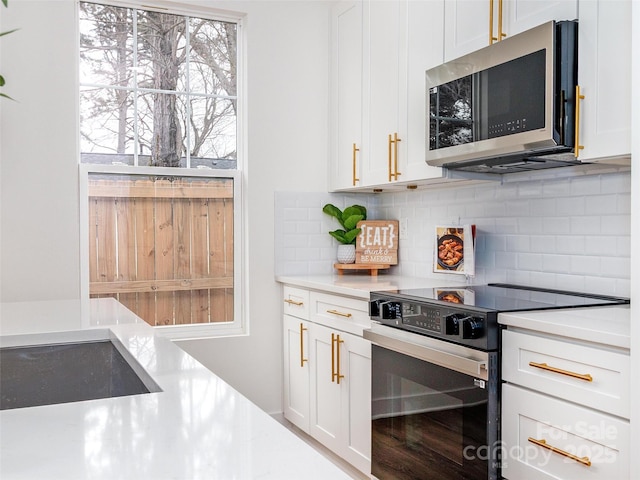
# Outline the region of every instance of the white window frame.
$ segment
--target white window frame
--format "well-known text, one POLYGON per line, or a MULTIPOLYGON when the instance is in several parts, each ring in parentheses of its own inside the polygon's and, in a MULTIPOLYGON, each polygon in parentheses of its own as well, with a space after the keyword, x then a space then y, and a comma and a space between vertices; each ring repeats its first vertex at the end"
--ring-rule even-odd
MULTIPOLYGON (((142 3, 129 2, 116 0, 106 1, 96 0, 94 3, 133 8, 232 22, 237 24, 237 114, 237 169, 214 169, 104 165, 79 163, 80 277, 81 318, 89 319, 90 314, 89 277, 89 222, 88 181, 91 174, 98 173, 149 176, 175 176, 213 178, 232 178, 234 187, 234 260, 234 274, 233 278, 234 292, 234 319, 229 322, 164 326, 154 326, 156 332, 173 340, 184 340, 213 337, 249 335, 248 317, 248 277, 245 273, 246 257, 248 250, 246 244, 246 205, 243 194, 243 185, 245 181, 244 167, 247 149, 246 82, 246 34, 243 25, 244 14, 208 8, 200 6, 155 0, 142 3)), ((79 162, 81 157, 78 134, 77 147, 77 157, 79 162)), ((77 31, 78 39, 75 45, 79 45, 79 31, 77 31)), ((78 49, 75 57, 79 59, 78 49)), ((76 89, 79 91, 79 82, 76 89)))

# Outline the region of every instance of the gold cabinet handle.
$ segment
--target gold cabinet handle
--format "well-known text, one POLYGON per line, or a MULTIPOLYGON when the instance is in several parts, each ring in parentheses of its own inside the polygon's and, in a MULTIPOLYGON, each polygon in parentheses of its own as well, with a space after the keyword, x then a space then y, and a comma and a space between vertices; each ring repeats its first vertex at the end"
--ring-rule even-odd
POLYGON ((302 322, 300 324, 300 367, 304 367, 304 363, 308 361, 308 359, 304 358, 304 351, 303 332, 309 329, 305 328, 302 322))
POLYGON ((350 313, 346 313, 340 312, 336 310, 327 310, 327 314, 328 313, 341 316, 348 318, 352 317, 352 314, 350 313))
POLYGON ((528 436, 528 441, 543 448, 547 449, 553 452, 571 459, 588 467, 592 465, 589 457, 579 457, 563 450, 553 446, 546 443, 546 440, 542 439, 538 440, 528 436))
POLYGON ((575 140, 574 145, 575 158, 578 158, 580 150, 584 149, 584 146, 579 143, 580 117, 580 105, 581 101, 586 97, 581 94, 580 86, 576 84, 575 101, 575 140))
POLYGON ((398 170, 398 144, 401 140, 398 136, 397 132, 395 132, 394 135, 394 172, 395 180, 398 180, 398 176, 402 175, 401 174, 398 170))
POLYGON ((565 370, 560 369, 556 367, 550 366, 545 363, 529 362, 529 366, 564 375, 579 379, 590 382, 594 380, 590 374, 581 374, 565 370))
POLYGON ((356 187, 356 182, 360 181, 358 177, 357 177, 356 156, 356 152, 359 152, 360 150, 361 149, 357 148, 356 143, 353 143, 352 158, 352 185, 356 187))
POLYGON ((499 0, 498 5, 498 41, 499 41, 506 37, 507 35, 503 30, 503 0, 499 0))
POLYGON ((290 305, 301 306, 305 303, 304 302, 291 300, 292 299, 284 299, 284 302, 290 304, 290 305))
POLYGON ((333 332, 331 335, 331 382, 333 383, 335 380, 335 335, 333 332))
POLYGON ((508 35, 503 31, 503 0, 498 0, 498 36, 494 36, 494 0, 489 0, 489 45, 501 40, 508 35))
POLYGON ((392 154, 393 142, 394 142, 393 138, 391 134, 389 134, 388 137, 388 180, 390 183, 393 179, 392 160, 392 154))
POLYGON ((345 376, 340 374, 340 344, 345 342, 341 340, 339 334, 336 335, 332 333, 331 347, 332 367, 332 380, 330 381, 340 384, 340 380, 345 376))
POLYGON ((489 43, 490 45, 494 43, 494 42, 498 40, 498 38, 493 36, 493 31, 494 9, 494 0, 489 0, 489 43))

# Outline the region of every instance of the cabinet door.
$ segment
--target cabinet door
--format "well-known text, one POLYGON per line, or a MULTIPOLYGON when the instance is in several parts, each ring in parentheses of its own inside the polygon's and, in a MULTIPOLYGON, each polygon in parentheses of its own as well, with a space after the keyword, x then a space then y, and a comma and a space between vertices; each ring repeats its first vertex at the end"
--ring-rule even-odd
POLYGON ((408 181, 442 178, 442 168, 427 165, 425 158, 426 142, 428 141, 427 120, 427 97, 425 77, 426 70, 443 63, 443 25, 441 20, 444 10, 444 0, 427 2, 415 1, 407 2, 403 12, 403 22, 405 26, 407 46, 401 52, 400 70, 405 73, 400 92, 399 103, 401 109, 399 130, 406 136, 405 142, 400 151, 407 154, 400 157, 402 175, 399 180, 408 181))
POLYGON ((335 343, 332 339, 332 332, 335 339, 335 331, 320 325, 312 324, 310 332, 311 377, 310 400, 310 434, 325 446, 340 455, 342 450, 341 445, 341 385, 337 383, 334 375, 335 371, 335 343))
POLYGON ((311 345, 310 434, 324 445, 366 474, 370 474, 371 422, 371 343, 360 337, 312 323, 310 337, 311 345))
POLYGON ((366 0, 364 6, 364 26, 365 64, 366 71, 363 89, 365 93, 364 117, 368 123, 365 127, 365 143, 366 153, 363 158, 363 181, 365 185, 381 185, 403 178, 394 178, 396 147, 398 155, 404 155, 403 132, 399 132, 399 89, 401 73, 399 60, 400 42, 400 7, 407 1, 366 0), (390 140, 401 139, 397 144, 390 144, 390 140))
POLYGON ((510 480, 550 480, 554 479, 575 480, 593 479, 597 480, 628 479, 630 460, 630 431, 629 422, 557 399, 505 383, 502 388, 502 476, 510 480))
POLYGON ((489 45, 492 37, 497 41, 537 26, 551 20, 573 20, 577 18, 577 0, 561 0, 551 1, 529 0, 494 0, 492 13, 490 1, 464 0, 446 0, 445 5, 445 61, 451 60, 489 45))
POLYGON ((444 7, 444 58, 445 62, 459 57, 489 45, 489 23, 490 17, 489 0, 446 0, 444 7))
POLYGON ((362 159, 364 154, 362 142, 362 121, 363 117, 362 104, 363 64, 362 37, 363 33, 362 18, 362 0, 352 2, 338 2, 332 12, 332 115, 333 119, 332 132, 332 153, 330 179, 330 189, 336 190, 358 186, 362 159))
POLYGON ((558 0, 554 1, 548 0, 543 1, 537 0, 503 0, 503 19, 504 25, 503 30, 507 37, 527 30, 552 20, 574 20, 578 18, 578 0, 558 0))
POLYGON ((308 322, 284 314, 284 417, 305 432, 309 433, 309 386, 309 350, 308 322))
POLYGON ((579 72, 578 81, 584 98, 580 104, 579 143, 585 147, 579 153, 579 159, 585 161, 607 157, 628 156, 631 151, 631 106, 630 102, 631 88, 631 1, 611 1, 581 0, 579 23, 579 72))
POLYGON ((342 437, 344 441, 343 457, 358 469, 369 474, 371 466, 371 343, 363 338, 352 335, 344 334, 344 343, 340 346, 341 364, 341 373, 345 377, 341 379, 342 397, 342 437))

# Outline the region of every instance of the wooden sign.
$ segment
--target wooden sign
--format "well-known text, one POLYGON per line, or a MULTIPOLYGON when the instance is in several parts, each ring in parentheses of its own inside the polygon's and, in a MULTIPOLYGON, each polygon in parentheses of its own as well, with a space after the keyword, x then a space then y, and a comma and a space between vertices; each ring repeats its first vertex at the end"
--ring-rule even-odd
POLYGON ((357 226, 361 231, 356 240, 356 264, 380 264, 397 265, 398 261, 398 224, 400 223, 396 220, 364 220, 357 223, 357 226))

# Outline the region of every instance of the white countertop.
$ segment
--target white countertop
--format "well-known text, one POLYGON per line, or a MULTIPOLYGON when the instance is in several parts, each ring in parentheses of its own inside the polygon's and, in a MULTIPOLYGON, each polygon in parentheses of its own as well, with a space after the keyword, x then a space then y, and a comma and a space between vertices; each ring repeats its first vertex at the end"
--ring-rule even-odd
POLYGON ((370 291, 451 286, 466 285, 467 283, 464 276, 448 275, 442 278, 422 278, 388 274, 380 274, 376 276, 346 273, 342 275, 312 275, 290 276, 276 276, 276 281, 288 285, 324 291, 368 300, 370 291))
MULTIPOLYGON (((565 309, 561 310, 535 311, 499 314, 498 319, 500 324, 566 337, 570 339, 588 341, 621 348, 630 348, 630 312, 629 305, 614 306, 565 309)), ((380 274, 376 276, 343 274, 325 275, 276 276, 276 280, 282 284, 317 290, 369 300, 370 291, 418 288, 430 288, 444 286, 463 286, 467 284, 465 277, 452 275, 448 275, 441 278, 422 278, 380 274)))
POLYGON ((349 479, 348 475, 170 341, 155 334, 154 330, 113 299, 93 300, 90 321, 78 321, 79 306, 73 302, 2 305, 0 345, 6 346, 74 339, 112 332, 161 388, 161 392, 121 397, 0 411, 0 477, 4 480, 93 479, 131 479, 140 480, 185 479, 241 480, 246 479, 349 479))
POLYGON ((587 341, 620 348, 630 349, 630 309, 628 305, 622 306, 613 306, 552 310, 536 312, 499 313, 498 322, 503 325, 531 330, 566 337, 570 339, 587 341))

